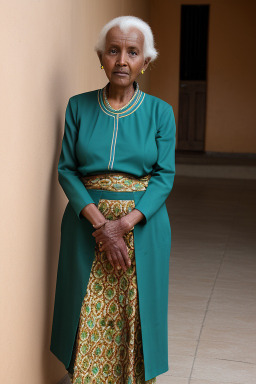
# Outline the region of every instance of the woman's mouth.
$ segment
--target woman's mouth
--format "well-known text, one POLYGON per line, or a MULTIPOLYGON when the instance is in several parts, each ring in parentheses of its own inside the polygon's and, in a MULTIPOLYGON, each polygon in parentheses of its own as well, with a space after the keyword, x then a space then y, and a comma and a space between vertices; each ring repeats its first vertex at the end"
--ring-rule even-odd
POLYGON ((117 71, 112 73, 114 73, 114 74, 118 76, 123 76, 121 77, 125 76, 128 76, 128 73, 126 72, 117 71))

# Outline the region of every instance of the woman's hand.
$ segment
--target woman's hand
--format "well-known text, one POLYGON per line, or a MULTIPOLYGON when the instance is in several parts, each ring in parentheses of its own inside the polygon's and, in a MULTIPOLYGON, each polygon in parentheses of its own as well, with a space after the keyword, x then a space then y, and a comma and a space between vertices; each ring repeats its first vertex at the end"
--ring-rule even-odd
MULTIPOLYGON (((126 269, 130 267, 131 263, 127 250, 127 247, 123 238, 120 237, 117 241, 114 246, 110 246, 109 250, 106 245, 106 248, 105 246, 106 255, 109 261, 114 268, 116 267, 118 270, 122 268, 125 272, 127 270, 126 269)), ((101 249, 100 247, 100 251, 104 251, 101 249)))
MULTIPOLYGON (((121 266, 125 270, 130 266, 131 262, 127 252, 127 247, 124 240, 123 236, 131 229, 131 225, 129 221, 124 216, 119 219, 115 220, 107 220, 106 225, 99 224, 101 227, 92 233, 97 243, 101 242, 100 251, 105 251, 108 259, 114 268, 116 266, 119 270, 121 266)), ((94 227, 97 228, 97 226, 94 227)))

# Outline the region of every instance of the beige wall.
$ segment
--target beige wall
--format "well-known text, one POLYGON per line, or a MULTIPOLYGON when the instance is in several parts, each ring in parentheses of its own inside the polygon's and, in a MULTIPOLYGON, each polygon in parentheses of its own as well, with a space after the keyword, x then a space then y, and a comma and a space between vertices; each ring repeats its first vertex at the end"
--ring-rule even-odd
MULTIPOLYGON (((255 48, 256 34, 256 25, 255 21, 256 9, 256 2, 252 0, 245 0, 241 1, 235 0, 224 1, 220 0, 203 1, 187 0, 184 4, 210 4, 209 44, 208 61, 208 78, 206 132, 205 151, 248 153, 256 153, 256 117, 255 113, 256 97, 256 52, 255 48)), ((178 0, 151 0, 151 25, 154 30, 157 45, 160 51, 161 58, 155 64, 155 68, 151 71, 150 86, 150 92, 173 105, 177 124, 178 125, 179 68, 180 40, 180 8, 184 1, 178 0)))
MULTIPOLYGON (((1 20, 0 27, 1 50, 0 77, 1 90, 0 94, 1 116, 0 144, 1 162, 1 196, 0 203, 1 219, 1 315, 0 319, 1 337, 0 349, 1 355, 1 383, 10 384, 56 384, 66 372, 64 367, 49 350, 60 235, 60 222, 67 200, 57 181, 57 166, 64 126, 64 113, 68 99, 71 95, 103 86, 107 82, 93 49, 99 30, 103 24, 113 17, 130 13, 142 17, 148 18, 146 1, 126 0, 43 0, 14 0, 9 2, 1 2, 0 9, 1 20)), ((148 76, 145 73, 143 88, 147 90, 148 76)))

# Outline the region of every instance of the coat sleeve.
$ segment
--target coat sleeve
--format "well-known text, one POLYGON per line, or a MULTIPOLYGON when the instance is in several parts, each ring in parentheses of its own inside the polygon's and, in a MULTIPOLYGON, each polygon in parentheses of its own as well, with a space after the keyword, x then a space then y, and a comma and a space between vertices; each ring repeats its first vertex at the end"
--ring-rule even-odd
POLYGON ((78 128, 75 120, 76 108, 72 101, 72 98, 70 98, 67 105, 65 115, 65 122, 64 133, 62 141, 62 146, 58 164, 58 180, 77 216, 80 220, 85 218, 81 213, 80 215, 82 209, 87 205, 91 203, 96 204, 86 189, 83 183, 80 179, 81 175, 77 168, 78 164, 78 161, 76 157, 76 152, 75 148, 78 135, 78 128))
POLYGON ((145 216, 141 223, 146 224, 147 222, 158 209, 164 204, 172 189, 174 181, 175 171, 175 154, 176 128, 175 119, 172 106, 168 105, 161 115, 161 119, 156 134, 156 141, 158 152, 158 156, 149 180, 147 189, 146 190, 136 205, 135 208, 141 211, 145 216))

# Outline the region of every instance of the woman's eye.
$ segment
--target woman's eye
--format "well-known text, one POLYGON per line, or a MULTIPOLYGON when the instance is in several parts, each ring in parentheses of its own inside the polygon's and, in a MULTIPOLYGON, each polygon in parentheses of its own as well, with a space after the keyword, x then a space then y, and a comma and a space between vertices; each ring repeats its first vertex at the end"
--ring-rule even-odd
POLYGON ((136 51, 132 51, 130 52, 132 56, 136 56, 137 54, 137 52, 136 51))
POLYGON ((113 49, 110 50, 110 53, 116 53, 117 51, 117 50, 113 48, 113 49))

